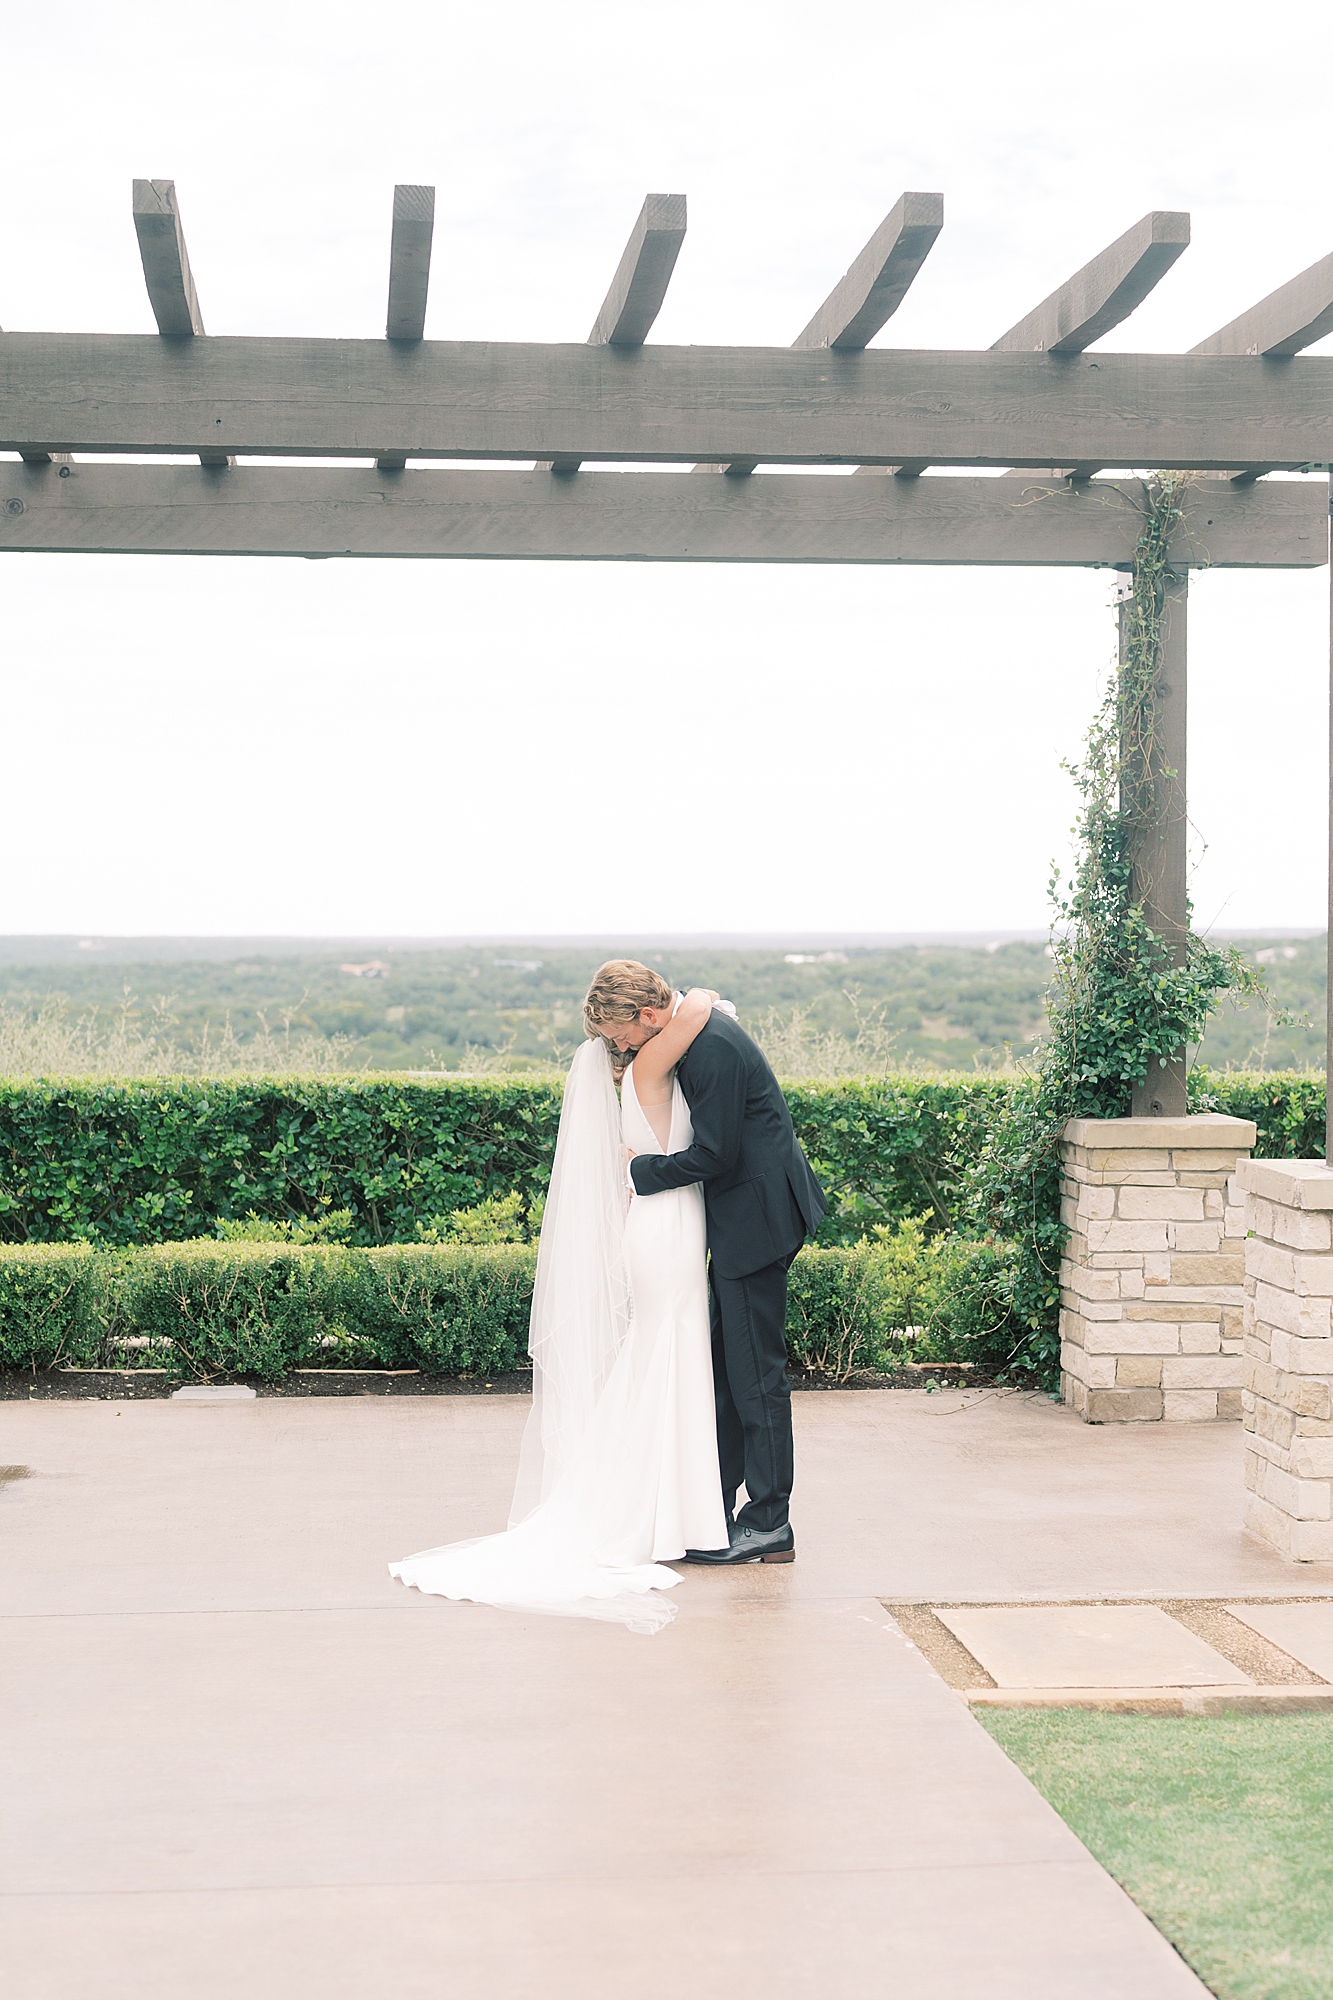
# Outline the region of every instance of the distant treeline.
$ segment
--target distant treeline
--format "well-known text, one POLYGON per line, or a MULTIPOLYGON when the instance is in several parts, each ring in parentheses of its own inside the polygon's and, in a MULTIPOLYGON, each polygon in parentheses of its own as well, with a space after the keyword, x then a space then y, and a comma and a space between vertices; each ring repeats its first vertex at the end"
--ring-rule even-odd
MULTIPOLYGON (((531 1070, 564 1063, 581 1035, 579 1004, 600 954, 587 948, 498 946, 438 949, 368 946, 226 960, 108 962, 93 949, 75 965, 0 963, 0 1066, 15 1073, 276 1067, 390 1070, 531 1070)), ((1041 1035, 1051 962, 1040 942, 1009 942, 986 948, 920 946, 830 952, 659 947, 649 939, 636 950, 677 985, 712 985, 736 1003, 744 1024, 766 1041, 780 1070, 830 1075, 842 1068, 1002 1068, 1031 1048, 1041 1035)), ((1295 1018, 1286 1023, 1260 1006, 1225 1011, 1209 1028, 1202 1053, 1211 1066, 1277 1069, 1323 1064, 1325 969, 1324 940, 1255 938, 1242 947, 1261 962, 1275 1000, 1295 1018)))

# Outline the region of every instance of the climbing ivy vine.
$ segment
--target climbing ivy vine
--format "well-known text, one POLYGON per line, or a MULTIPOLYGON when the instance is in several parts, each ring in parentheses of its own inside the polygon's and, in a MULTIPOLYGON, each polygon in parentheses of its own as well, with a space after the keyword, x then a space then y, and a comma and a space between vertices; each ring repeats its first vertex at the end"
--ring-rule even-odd
POLYGON ((1053 1385, 1058 1373, 1059 1262, 1065 1234, 1060 1217, 1059 1138, 1068 1118, 1127 1116, 1134 1084, 1145 1082, 1153 1059, 1169 1059, 1200 1039, 1206 1021, 1224 996, 1267 998, 1260 976, 1235 948, 1220 948, 1189 932, 1182 953, 1152 928, 1133 890, 1132 861, 1135 846, 1160 828, 1165 788, 1154 785, 1154 771, 1164 777, 1156 736, 1155 689, 1161 657, 1172 537, 1187 531, 1186 504, 1193 476, 1167 471, 1147 482, 1120 664, 1088 732, 1080 761, 1069 766, 1080 801, 1073 870, 1067 882, 1052 874, 1054 974, 1047 998, 1049 1026, 1027 1089, 1015 1092, 972 1178, 975 1225, 1011 1240, 1017 1248, 1009 1279, 1010 1326, 1016 1331, 1008 1368, 1053 1385))

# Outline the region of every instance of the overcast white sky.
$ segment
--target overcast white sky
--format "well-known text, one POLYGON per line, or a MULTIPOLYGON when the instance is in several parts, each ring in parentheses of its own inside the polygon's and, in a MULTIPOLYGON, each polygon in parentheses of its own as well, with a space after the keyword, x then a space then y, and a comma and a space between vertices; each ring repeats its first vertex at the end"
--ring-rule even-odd
MULTIPOLYGON (((1077 752, 1114 639, 1105 573, 10 557, 3 563, 0 931, 282 934, 1014 928, 1043 923, 1049 862, 1063 851, 1074 803, 1060 760, 1077 752)), ((6 166, 0 200, 0 326, 153 332, 130 216, 131 177, 174 177, 210 333, 382 335, 393 182, 437 185, 430 337, 583 340, 648 189, 687 193, 690 228, 655 341, 788 343, 904 188, 944 191, 945 232, 880 345, 983 347, 1152 206, 1192 211, 1192 248, 1106 348, 1182 350, 1333 247, 1333 170, 1321 93, 1333 47, 1328 10, 1287 18, 1218 0, 1135 14, 964 0, 639 4, 401 0, 390 9, 288 0, 4 7, 6 166)), ((1191 806, 1205 850, 1193 886, 1201 924, 1321 924, 1324 906, 1328 580, 1323 572, 1198 578, 1191 607, 1191 806)))

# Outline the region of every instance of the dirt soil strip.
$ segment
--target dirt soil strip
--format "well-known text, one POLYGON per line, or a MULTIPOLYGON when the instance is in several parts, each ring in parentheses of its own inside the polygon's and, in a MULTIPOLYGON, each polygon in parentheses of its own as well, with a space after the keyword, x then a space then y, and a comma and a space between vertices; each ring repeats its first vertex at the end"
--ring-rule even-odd
MULTIPOLYGON (((488 1376, 427 1375, 415 1370, 345 1370, 331 1369, 296 1370, 278 1382, 262 1382, 246 1377, 218 1376, 218 1382, 243 1381, 262 1397, 398 1395, 418 1396, 494 1394, 530 1395, 532 1387, 531 1370, 517 1370, 488 1376)), ((68 1369, 0 1372, 0 1400, 95 1399, 119 1401, 167 1397, 182 1383, 163 1370, 138 1368, 127 1370, 68 1369)), ((935 1389, 984 1386, 987 1378, 969 1366, 934 1367, 923 1364, 908 1364, 888 1374, 860 1371, 842 1381, 792 1371, 791 1383, 794 1390, 935 1389)))

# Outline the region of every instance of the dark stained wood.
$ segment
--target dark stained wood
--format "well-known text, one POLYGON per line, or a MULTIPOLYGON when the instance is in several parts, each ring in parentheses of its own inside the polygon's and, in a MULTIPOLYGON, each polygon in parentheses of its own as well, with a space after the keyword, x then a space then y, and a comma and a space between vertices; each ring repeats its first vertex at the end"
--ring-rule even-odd
POLYGON ((851 351, 865 348, 898 309, 943 226, 943 195, 938 193, 905 192, 792 346, 802 349, 830 348, 851 351))
POLYGON ((862 463, 1045 467, 1054 463, 1240 470, 1253 465, 1296 467, 1333 458, 1333 360, 1308 356, 1280 362, 1159 355, 1068 355, 879 350, 844 355, 822 350, 651 346, 627 352, 611 346, 234 338, 166 342, 148 335, 0 334, 0 448, 91 451, 377 457, 393 450, 430 458, 552 459, 562 452, 586 460, 661 462, 862 463))
POLYGON ((1167 272, 1190 242, 1190 218, 1186 212, 1151 211, 993 344, 991 352, 1018 351, 1078 354, 1127 318, 1167 272))
POLYGON ((423 339, 428 295, 434 218, 435 188, 427 185, 399 184, 394 189, 386 334, 389 340, 414 342, 423 339))
POLYGON ((1241 316, 1188 351, 1201 356, 1243 355, 1285 358, 1297 354, 1333 330, 1333 255, 1329 255, 1265 298, 1241 316))
MULTIPOLYGON (((672 473, 586 471, 573 478, 515 472, 240 467, 222 477, 193 467, 75 464, 68 474, 0 462, 0 549, 201 554, 747 562, 1080 565, 1126 565, 1141 526, 1142 489, 1138 481, 1099 481, 1086 488, 963 477, 865 480, 774 474, 744 479, 695 480, 672 473)), ((1177 562, 1246 567, 1316 567, 1326 561, 1325 487, 1290 481, 1240 492, 1211 481, 1190 505, 1174 552, 1177 562)))

